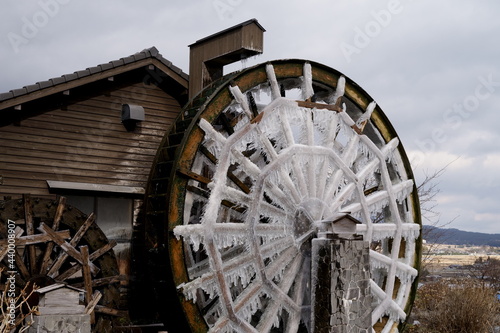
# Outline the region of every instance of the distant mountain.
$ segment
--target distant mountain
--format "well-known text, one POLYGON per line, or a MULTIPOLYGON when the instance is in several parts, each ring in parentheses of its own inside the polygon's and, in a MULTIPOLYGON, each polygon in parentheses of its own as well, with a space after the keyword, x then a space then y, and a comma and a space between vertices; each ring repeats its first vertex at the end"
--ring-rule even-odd
POLYGON ((437 228, 432 226, 424 225, 423 228, 423 239, 430 243, 437 243, 453 245, 470 245, 479 246, 484 245, 500 247, 500 234, 491 234, 475 232, 469 232, 456 229, 451 229, 437 228))

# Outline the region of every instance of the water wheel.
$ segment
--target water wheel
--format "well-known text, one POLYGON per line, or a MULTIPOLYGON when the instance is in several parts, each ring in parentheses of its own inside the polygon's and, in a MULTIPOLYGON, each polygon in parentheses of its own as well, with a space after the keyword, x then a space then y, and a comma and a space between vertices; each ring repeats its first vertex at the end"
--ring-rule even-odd
MULTIPOLYGON (((0 202, 0 243, 1 267, 6 268, 2 277, 5 281, 7 271, 15 272, 15 279, 17 295, 28 284, 28 291, 34 285, 41 288, 58 283, 62 283, 85 290, 85 302, 98 301, 91 312, 93 317, 93 332, 111 332, 113 316, 124 314, 116 309, 119 299, 119 290, 115 283, 119 281, 118 265, 112 249, 117 242, 109 242, 104 234, 95 223, 95 214, 86 215, 74 207, 67 205, 64 196, 56 200, 41 198, 33 198, 29 195, 23 195, 23 199, 14 199, 0 202), (15 232, 15 253, 7 251, 7 234, 15 232)), ((38 294, 34 292, 28 301, 32 306, 38 304, 38 294)))
MULTIPOLYGON (((283 60, 261 65, 228 75, 204 89, 184 110, 164 139, 157 156, 148 187, 147 207, 148 221, 146 235, 151 246, 168 252, 168 260, 157 265, 170 264, 164 272, 163 280, 172 283, 179 293, 181 307, 192 332, 309 332, 311 258, 307 246, 317 233, 320 222, 347 213, 363 223, 356 230, 370 243, 371 285, 373 296, 372 324, 376 332, 394 332, 405 319, 415 294, 420 256, 420 218, 418 199, 411 169, 404 150, 387 118, 366 92, 339 72, 317 63, 295 60, 283 60)), ((172 322, 172 318, 165 311, 164 322, 172 322)))

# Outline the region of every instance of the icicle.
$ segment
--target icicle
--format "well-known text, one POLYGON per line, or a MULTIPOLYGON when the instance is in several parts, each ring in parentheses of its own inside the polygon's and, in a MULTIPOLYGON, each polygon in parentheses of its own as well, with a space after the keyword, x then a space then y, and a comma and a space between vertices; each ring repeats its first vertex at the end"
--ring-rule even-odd
POLYGON ((273 100, 277 99, 281 97, 280 90, 277 79, 275 74, 273 65, 271 64, 267 64, 266 67, 266 71, 268 79, 270 84, 271 90, 271 96, 273 100))
POLYGON ((337 86, 335 92, 331 94, 331 95, 327 97, 326 102, 329 104, 334 104, 336 103, 338 98, 344 95, 345 91, 345 82, 346 84, 345 78, 344 76, 340 76, 337 82, 337 86))
POLYGON ((306 62, 303 67, 302 88, 302 100, 306 100, 312 97, 314 93, 312 83, 312 73, 311 64, 308 62, 306 62))
POLYGON ((194 252, 199 250, 199 245, 204 242, 205 226, 201 224, 193 224, 191 225, 186 225, 176 226, 173 231, 177 239, 180 239, 181 236, 191 244, 193 245, 194 252))
POLYGON ((396 138, 394 138, 381 149, 381 153, 382 153, 386 160, 390 160, 390 158, 395 150, 396 150, 398 145, 399 145, 399 140, 396 136, 396 138))
POLYGON ((253 118, 253 115, 248 104, 248 102, 247 97, 243 94, 238 86, 230 86, 229 89, 231 93, 235 99, 240 105, 247 117, 251 119, 253 118))
POLYGON ((341 117, 344 122, 347 126, 351 127, 355 125, 355 123, 352 119, 347 113, 346 110, 346 106, 344 102, 342 105, 343 111, 338 113, 341 117))
POLYGON ((407 180, 393 186, 394 193, 395 191, 396 193, 396 199, 397 199, 399 203, 406 199, 413 189, 413 180, 407 180))
POLYGON ((368 121, 366 120, 370 119, 371 115, 375 108, 376 107, 376 103, 374 101, 370 103, 363 114, 359 117, 356 123, 356 126, 360 128, 362 126, 363 122, 368 121))
POLYGON ((205 119, 201 118, 198 125, 205 132, 204 145, 209 149, 211 153, 217 156, 220 151, 225 143, 226 139, 222 134, 215 130, 211 124, 207 121, 205 119))

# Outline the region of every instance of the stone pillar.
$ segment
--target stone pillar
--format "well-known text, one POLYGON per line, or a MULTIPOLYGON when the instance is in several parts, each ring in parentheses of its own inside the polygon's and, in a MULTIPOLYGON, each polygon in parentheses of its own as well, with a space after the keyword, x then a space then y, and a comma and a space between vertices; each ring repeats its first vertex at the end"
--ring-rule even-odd
POLYGON ((326 281, 331 281, 332 275, 332 252, 331 250, 332 240, 325 238, 316 238, 312 240, 311 257, 312 257, 311 270, 311 304, 312 308, 311 327, 313 333, 331 333, 330 319, 332 314, 332 305, 331 298, 333 294, 333 284, 326 281))
POLYGON ((372 297, 370 289, 369 244, 360 237, 348 239, 330 236, 326 238, 312 239, 312 296, 311 303, 313 308, 311 322, 312 332, 317 333, 370 333, 372 328, 371 322, 372 304, 372 297))

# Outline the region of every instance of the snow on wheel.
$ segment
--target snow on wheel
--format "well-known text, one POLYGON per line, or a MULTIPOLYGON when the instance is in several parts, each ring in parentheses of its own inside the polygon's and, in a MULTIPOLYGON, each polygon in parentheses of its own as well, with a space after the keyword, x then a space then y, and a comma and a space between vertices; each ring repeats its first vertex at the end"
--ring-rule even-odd
POLYGON ((166 239, 157 239, 168 243, 173 280, 186 299, 183 304, 193 331, 199 331, 201 320, 208 332, 310 332, 311 290, 310 279, 311 265, 310 242, 316 236, 320 223, 347 213, 362 222, 356 231, 370 242, 371 288, 374 298, 372 321, 376 332, 395 332, 411 306, 420 256, 420 221, 417 197, 410 167, 403 149, 391 125, 370 97, 354 83, 332 69, 316 63, 294 60, 284 60, 257 66, 226 77, 208 87, 188 107, 166 138, 149 185, 149 215, 156 215, 156 229, 163 218, 168 231, 166 239), (161 165, 168 165, 169 177, 161 177, 161 165), (176 135, 183 137, 179 144, 171 145, 176 135), (165 202, 159 197, 169 197, 169 207, 163 207, 165 202), (193 311, 192 303, 196 304, 197 311, 193 311))

